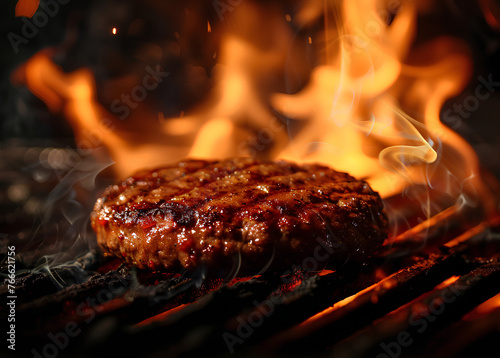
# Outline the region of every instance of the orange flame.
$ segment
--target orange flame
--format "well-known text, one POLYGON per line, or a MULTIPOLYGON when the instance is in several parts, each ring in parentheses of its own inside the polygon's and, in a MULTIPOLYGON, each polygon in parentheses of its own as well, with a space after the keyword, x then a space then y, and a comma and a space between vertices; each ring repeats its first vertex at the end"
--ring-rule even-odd
MULTIPOLYGON (((405 114, 400 108, 401 86, 409 74, 416 74, 417 85, 423 89, 429 86, 433 68, 424 67, 418 68, 405 65, 403 60, 408 56, 416 25, 416 10, 413 2, 404 3, 391 25, 385 24, 377 14, 377 1, 355 1, 342 2, 342 27, 331 27, 326 30, 329 51, 326 56, 325 64, 314 69, 310 83, 301 93, 291 96, 280 94, 274 96, 273 102, 277 108, 291 117, 309 119, 306 127, 280 155, 286 158, 299 158, 310 161, 329 162, 336 168, 368 179, 374 187, 385 195, 400 192, 406 183, 425 182, 427 178, 421 176, 421 168, 436 162, 438 155, 429 138, 428 122, 421 123, 405 114), (313 143, 317 150, 310 150, 313 143)), ((434 94, 422 91, 413 95, 415 104, 425 98, 431 98, 434 94)), ((326 17, 335 15, 336 8, 333 3, 328 2, 326 17)), ((337 24, 339 19, 332 19, 331 23, 337 24)), ((421 108, 425 113, 430 111, 426 108, 421 108)))
MULTIPOLYGON (((224 19, 238 25, 238 31, 227 29, 219 34, 221 39, 217 55, 218 63, 213 74, 216 83, 209 97, 194 110, 178 118, 168 118, 145 105, 133 112, 125 122, 120 120, 96 101, 94 77, 86 68, 67 74, 50 60, 50 52, 41 52, 30 59, 15 77, 24 83, 53 110, 64 113, 73 127, 77 143, 82 150, 104 147, 115 162, 117 175, 122 177, 139 168, 172 162, 188 156, 206 158, 248 155, 269 159, 281 158, 293 160, 322 162, 366 180, 385 197, 398 193, 413 185, 424 185, 447 195, 460 206, 479 198, 491 209, 494 205, 479 175, 479 163, 471 147, 460 137, 441 123, 439 113, 446 100, 462 91, 472 73, 469 51, 459 40, 441 36, 418 46, 413 43, 417 30, 418 7, 414 1, 401 0, 398 7, 389 8, 385 0, 345 0, 340 2, 325 0, 322 7, 319 2, 307 3, 296 15, 284 14, 279 6, 248 1, 234 7, 224 19), (324 49, 317 55, 320 63, 311 71, 308 84, 296 94, 286 94, 271 80, 291 61, 303 72, 293 55, 298 48, 290 47, 295 35, 290 25, 305 26, 321 16, 325 19, 324 33, 320 36, 305 35, 304 45, 312 47, 324 41, 324 49), (275 116, 273 109, 299 124, 300 130, 291 131, 284 122, 275 116), (266 14, 265 24, 259 16, 264 10, 266 14)), ((207 21, 207 32, 218 31, 214 24, 207 21)))
POLYGON ((41 0, 19 0, 16 5, 15 10, 15 16, 18 17, 26 17, 30 18, 35 14, 38 9, 40 1, 41 0))
POLYGON ((112 114, 97 101, 95 93, 95 82, 93 74, 88 69, 80 69, 70 73, 66 73, 51 60, 49 51, 41 51, 28 60, 23 67, 13 74, 13 81, 26 84, 35 95, 44 101, 51 111, 63 113, 72 127, 78 148, 84 154, 91 153, 95 155, 97 160, 107 161, 101 156, 108 155, 115 161, 114 171, 118 177, 124 177, 141 167, 160 165, 168 161, 180 160, 185 157, 190 149, 193 139, 184 146, 169 143, 178 142, 177 137, 185 138, 194 137, 196 129, 201 125, 198 119, 183 117, 182 122, 182 131, 177 128, 179 123, 174 120, 166 122, 157 119, 163 114, 159 113, 132 113, 130 121, 122 121, 112 114), (150 118, 149 125, 144 126, 142 115, 146 115, 150 118), (103 147, 108 154, 102 152, 103 147))

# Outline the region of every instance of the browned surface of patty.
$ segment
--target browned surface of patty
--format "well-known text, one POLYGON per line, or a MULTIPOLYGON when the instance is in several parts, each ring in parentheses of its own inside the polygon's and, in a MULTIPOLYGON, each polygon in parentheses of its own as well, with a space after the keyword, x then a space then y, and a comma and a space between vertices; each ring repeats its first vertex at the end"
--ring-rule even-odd
POLYGON ((171 166, 138 172, 118 185, 110 186, 97 201, 91 217, 91 224, 97 235, 98 242, 105 252, 121 257, 128 263, 140 267, 174 272, 203 265, 213 269, 225 269, 241 261, 240 274, 257 273, 269 264, 270 270, 283 270, 298 266, 307 269, 320 269, 329 261, 337 265, 348 261, 361 262, 376 252, 387 235, 387 221, 379 195, 372 190, 367 183, 321 165, 311 164, 300 165, 284 161, 264 162, 246 158, 239 158, 221 161, 186 160, 171 166))

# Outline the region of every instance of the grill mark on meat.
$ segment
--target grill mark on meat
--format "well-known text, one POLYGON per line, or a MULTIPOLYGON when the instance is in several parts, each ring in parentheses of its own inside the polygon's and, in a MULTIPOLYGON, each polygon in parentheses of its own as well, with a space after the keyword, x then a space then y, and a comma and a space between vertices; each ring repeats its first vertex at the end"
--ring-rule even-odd
POLYGON ((217 267, 237 252, 242 254, 243 267, 258 267, 266 254, 277 252, 270 267, 275 269, 296 263, 311 254, 316 237, 332 247, 336 244, 358 261, 369 250, 375 250, 386 237, 387 223, 380 198, 365 182, 357 180, 345 173, 336 172, 324 166, 313 164, 298 165, 290 162, 264 162, 240 158, 220 162, 214 161, 188 160, 169 167, 139 172, 118 185, 110 186, 96 203, 92 218, 92 226, 96 232, 99 244, 107 252, 124 258, 126 262, 145 268, 175 270, 183 267, 189 269, 201 264, 217 267))
POLYGON ((179 225, 188 226, 194 223, 195 210, 181 203, 164 202, 163 200, 157 203, 148 203, 144 207, 138 208, 134 208, 130 211, 126 210, 117 210, 113 212, 113 219, 123 221, 128 223, 128 225, 132 225, 136 224, 145 218, 155 218, 159 217, 164 219, 170 217, 179 225))

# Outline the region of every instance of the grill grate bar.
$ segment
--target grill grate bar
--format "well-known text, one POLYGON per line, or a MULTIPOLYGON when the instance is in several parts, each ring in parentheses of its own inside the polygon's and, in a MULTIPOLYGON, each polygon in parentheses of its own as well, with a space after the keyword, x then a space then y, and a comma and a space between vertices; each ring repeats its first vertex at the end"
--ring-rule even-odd
MULTIPOLYGON (((408 257, 392 258, 383 262, 376 257, 370 265, 359 267, 343 267, 335 272, 324 272, 320 275, 298 271, 282 276, 272 273, 230 285, 222 284, 222 280, 206 280, 202 273, 188 277, 176 277, 143 273, 126 268, 119 268, 103 274, 96 274, 84 283, 77 283, 58 292, 43 295, 19 306, 18 315, 20 325, 32 327, 24 338, 30 339, 30 347, 40 347, 47 343, 47 333, 62 331, 67 321, 76 322, 82 333, 67 350, 68 354, 80 352, 96 355, 107 351, 106 347, 113 346, 117 354, 160 354, 173 355, 223 354, 232 351, 283 354, 346 353, 353 344, 359 354, 379 354, 381 341, 390 345, 400 332, 414 328, 408 326, 408 315, 444 289, 436 286, 451 277, 460 276, 454 285, 465 285, 456 305, 450 306, 450 318, 446 313, 440 316, 439 323, 417 339, 426 339, 446 328, 469 310, 498 293, 500 265, 496 264, 500 250, 500 240, 492 240, 492 227, 482 224, 456 237, 450 245, 408 257), (117 288, 105 303, 89 308, 93 315, 90 323, 78 307, 90 297, 96 297, 111 287, 117 288), (379 336, 372 333, 374 321, 378 328, 388 326, 379 336), (380 272, 391 275, 380 282, 380 272), (141 322, 152 317, 156 319, 141 322)), ((36 272, 36 276, 18 279, 28 293, 32 282, 48 280, 36 272)))
POLYGON ((361 332, 351 337, 334 348, 331 354, 346 357, 373 356, 392 353, 397 355, 411 351, 412 355, 421 353, 421 347, 425 347, 424 343, 442 329, 460 318, 467 312, 500 292, 500 264, 492 263, 480 267, 461 277, 450 285, 434 291, 391 314, 385 316, 361 332))
POLYGON ((325 348, 325 342, 332 344, 345 338, 379 318, 405 304, 422 294, 432 289, 438 284, 452 275, 462 273, 470 267, 460 255, 450 254, 443 256, 433 257, 423 262, 402 270, 380 282, 371 289, 361 294, 352 302, 338 309, 334 309, 315 319, 285 333, 281 336, 282 342, 272 341, 267 343, 266 347, 278 347, 279 352, 288 353, 301 351, 305 353, 312 350, 321 350, 325 348))

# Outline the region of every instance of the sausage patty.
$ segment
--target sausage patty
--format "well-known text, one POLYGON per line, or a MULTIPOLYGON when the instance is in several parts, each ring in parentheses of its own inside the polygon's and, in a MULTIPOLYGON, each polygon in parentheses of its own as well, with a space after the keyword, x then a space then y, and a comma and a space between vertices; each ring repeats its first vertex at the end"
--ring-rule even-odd
POLYGON ((334 267, 347 261, 362 262, 375 253, 387 236, 387 221, 379 195, 365 182, 322 165, 312 164, 297 164, 286 161, 265 162, 247 158, 238 158, 219 161, 185 160, 170 166, 138 172, 119 184, 108 187, 96 203, 91 216, 91 224, 97 235, 98 243, 106 253, 122 257, 124 261, 142 268, 175 272, 204 266, 209 269, 224 270, 239 268, 239 274, 253 274, 265 269, 279 271, 298 266, 307 269, 322 269, 329 261, 334 267))

